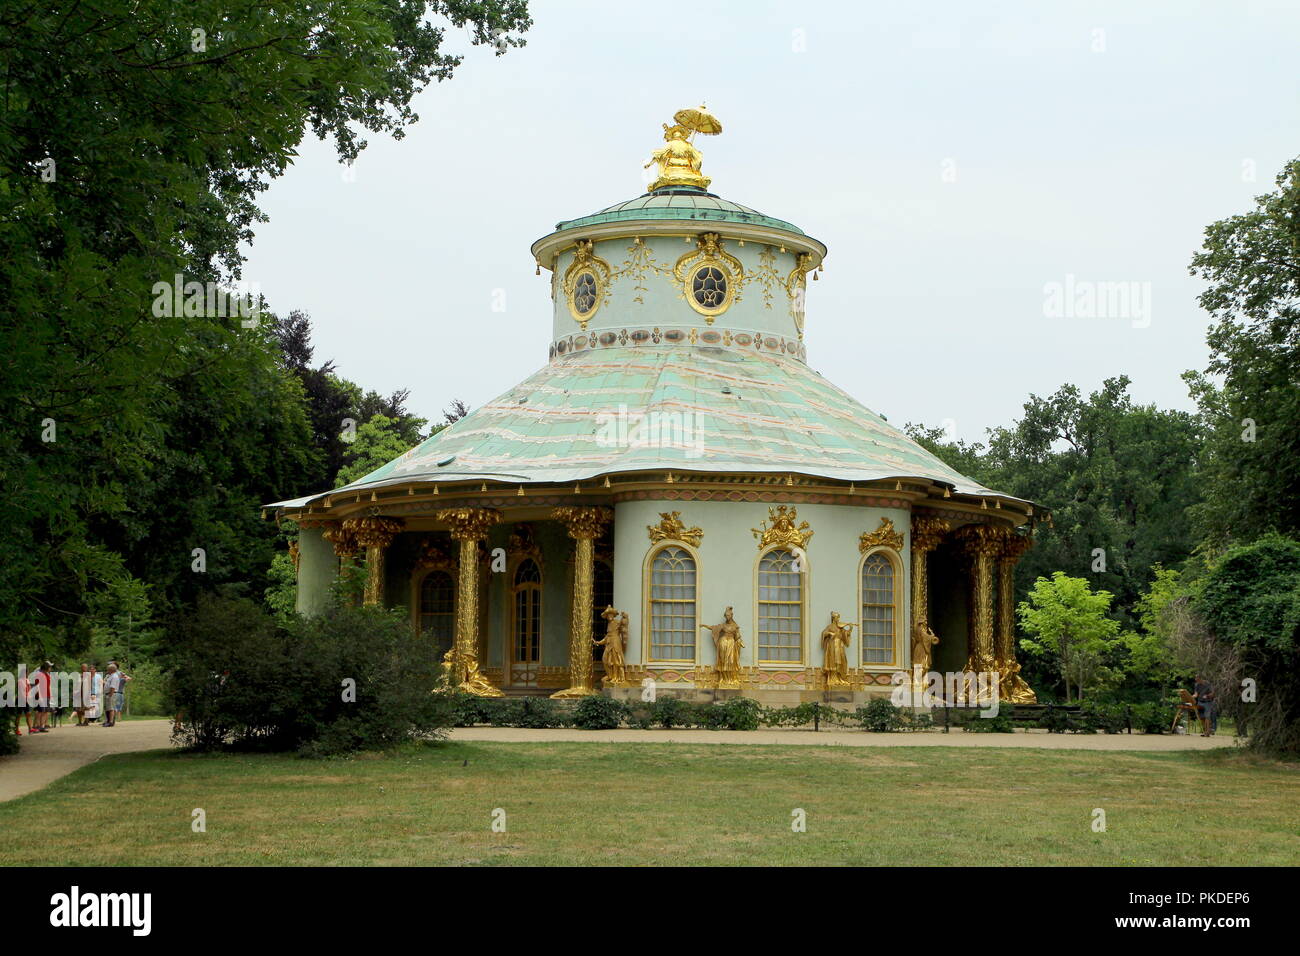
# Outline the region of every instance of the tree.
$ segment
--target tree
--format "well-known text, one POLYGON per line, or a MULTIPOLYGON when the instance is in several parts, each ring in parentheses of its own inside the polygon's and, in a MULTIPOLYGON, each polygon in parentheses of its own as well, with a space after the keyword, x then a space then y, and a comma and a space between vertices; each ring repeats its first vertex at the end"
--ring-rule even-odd
POLYGON ((1108 662, 1115 660, 1120 643, 1120 623, 1106 616, 1113 597, 1108 591, 1093 592, 1087 580, 1055 571, 1050 579, 1038 578, 1029 594, 1029 600, 1018 605, 1017 612, 1023 629, 1029 636, 1022 639, 1020 645, 1029 655, 1050 660, 1063 682, 1067 704, 1072 700, 1072 691, 1081 702, 1086 694, 1104 685, 1114 676, 1108 662))
MULTIPOLYGON (((1242 708, 1249 716, 1254 745, 1264 750, 1293 756, 1300 753, 1300 541, 1271 533, 1250 544, 1230 548, 1210 566, 1198 595, 1197 608, 1216 641, 1240 658, 1239 678, 1252 681, 1258 695, 1257 705, 1242 708)), ((1245 688, 1222 685, 1215 689, 1220 702, 1235 704, 1245 688)))
POLYGON ((248 399, 244 407, 282 408, 281 379, 244 374, 263 352, 260 330, 216 309, 187 315, 157 290, 181 280, 219 288, 240 279, 241 249, 261 219, 257 195, 288 168, 306 132, 333 139, 340 159, 351 162, 365 145, 365 131, 400 134, 416 117, 410 101, 427 84, 451 77, 461 58, 441 51, 446 24, 470 28, 473 41, 505 52, 531 24, 524 0, 437 0, 397 3, 338 2, 268 6, 253 0, 102 0, 94 4, 18 4, 0 12, 0 403, 8 410, 0 426, 0 654, 10 659, 20 644, 69 645, 84 639, 88 597, 164 560, 148 549, 185 549, 196 533, 232 556, 267 561, 270 553, 244 548, 243 517, 224 524, 217 511, 246 507, 277 482, 273 468, 252 445, 284 438, 277 423, 260 418, 241 436, 235 418, 214 405, 223 392, 248 399), (236 487, 212 487, 179 527, 154 527, 140 500, 140 487, 173 512, 187 503, 175 494, 230 480, 236 487), (209 426, 244 444, 239 455, 217 462, 217 445, 187 474, 199 431, 209 426), (247 482, 238 475, 251 456, 257 474, 247 482))
POLYGON ((360 479, 374 470, 400 456, 414 445, 402 435, 397 421, 381 414, 377 414, 358 428, 345 465, 336 476, 335 487, 340 487, 360 479))
POLYGON ((1034 502, 1039 512, 1034 533, 1035 545, 1018 564, 1016 574, 1017 598, 1022 601, 1034 581, 1059 569, 1087 575, 1089 580, 1116 595, 1117 612, 1131 624, 1134 604, 1150 580, 1153 565, 1180 566, 1195 543, 1186 509, 1198 500, 1197 469, 1202 434, 1193 415, 1134 403, 1128 393, 1128 377, 1107 378, 1101 389, 1084 398, 1076 386, 1066 384, 1046 399, 1031 394, 1020 419, 1009 427, 990 428, 988 446, 942 441, 942 431, 909 426, 910 435, 954 468, 991 488, 1034 502), (1050 513, 1050 521, 1041 520, 1042 512, 1050 513))
POLYGON ((1205 499, 1191 511, 1198 531, 1213 547, 1248 541, 1271 530, 1290 535, 1300 533, 1300 161, 1289 162, 1276 179, 1277 191, 1258 197, 1255 209, 1209 225, 1202 249, 1194 256, 1189 270, 1211 283, 1199 302, 1217 322, 1209 331, 1210 363, 1204 372, 1184 375, 1209 431, 1204 479, 1205 499))

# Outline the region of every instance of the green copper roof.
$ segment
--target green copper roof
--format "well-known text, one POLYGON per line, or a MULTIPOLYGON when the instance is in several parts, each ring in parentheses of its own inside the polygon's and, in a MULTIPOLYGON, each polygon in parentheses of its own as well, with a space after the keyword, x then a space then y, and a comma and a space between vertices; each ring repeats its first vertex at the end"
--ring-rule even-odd
MULTIPOLYGON (((563 355, 486 405, 347 488, 374 487, 411 481, 494 479, 513 483, 572 482, 610 473, 663 470, 717 473, 792 473, 858 482, 909 477, 932 479, 967 494, 996 495, 952 469, 806 365, 773 355, 717 347, 661 346, 600 348, 563 355), (635 432, 639 415, 660 427, 657 441, 645 423, 635 432)), ((322 496, 280 503, 293 508, 322 496)))
POLYGON ((673 220, 687 219, 738 222, 764 226, 803 235, 803 231, 791 223, 770 217, 702 190, 694 190, 683 186, 660 190, 609 207, 587 216, 557 223, 556 231, 589 226, 615 221, 673 220))

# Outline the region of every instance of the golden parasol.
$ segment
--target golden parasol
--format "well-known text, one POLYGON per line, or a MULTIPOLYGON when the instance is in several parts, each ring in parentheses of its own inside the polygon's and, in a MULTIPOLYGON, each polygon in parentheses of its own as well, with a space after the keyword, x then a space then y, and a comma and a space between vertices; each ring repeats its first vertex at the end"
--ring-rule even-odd
POLYGON ((722 124, 702 103, 699 107, 683 109, 674 114, 674 121, 679 125, 691 131, 709 135, 715 135, 722 132, 722 124))

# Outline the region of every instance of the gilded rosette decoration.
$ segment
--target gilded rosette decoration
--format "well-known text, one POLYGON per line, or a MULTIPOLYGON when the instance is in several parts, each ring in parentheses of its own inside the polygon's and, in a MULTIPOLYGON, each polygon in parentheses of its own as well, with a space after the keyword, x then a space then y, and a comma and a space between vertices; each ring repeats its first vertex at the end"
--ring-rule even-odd
POLYGON ((887 547, 898 552, 902 551, 904 543, 904 535, 896 530, 891 519, 882 517, 876 531, 864 532, 859 537, 859 553, 866 553, 869 549, 879 546, 887 547))
POLYGON ((769 519, 758 528, 751 529, 758 541, 759 550, 765 550, 769 547, 776 546, 791 548, 804 548, 811 539, 814 533, 807 521, 797 524, 797 508, 793 506, 780 505, 769 508, 769 519))
POLYGON ((420 549, 413 566, 415 570, 429 570, 454 571, 456 566, 455 560, 443 547, 439 542, 425 537, 421 542, 420 549))
POLYGON ((661 520, 658 525, 648 525, 647 529, 651 543, 656 543, 666 540, 680 541, 695 547, 699 547, 704 533, 699 526, 687 528, 678 511, 660 513, 661 520))
POLYGON ((541 557, 541 550, 535 538, 534 530, 531 524, 525 522, 521 522, 514 525, 508 538, 507 553, 514 559, 531 558, 539 561, 541 557))
POLYGON ((588 322, 609 297, 612 272, 608 262, 594 254, 594 243, 590 240, 578 240, 575 247, 573 261, 565 272, 561 284, 561 289, 566 298, 571 314, 579 323, 584 331, 588 322))
POLYGON ((714 317, 723 312, 735 301, 739 300, 741 286, 745 280, 744 268, 738 259, 725 251, 719 233, 702 233, 697 240, 697 249, 680 257, 674 266, 673 275, 681 287, 681 295, 694 310, 705 316, 707 324, 712 324, 714 317))

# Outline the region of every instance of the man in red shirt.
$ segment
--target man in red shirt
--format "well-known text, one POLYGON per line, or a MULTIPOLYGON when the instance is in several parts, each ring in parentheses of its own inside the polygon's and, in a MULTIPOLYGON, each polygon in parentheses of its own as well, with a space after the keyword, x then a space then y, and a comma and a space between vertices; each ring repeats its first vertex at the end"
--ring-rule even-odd
POLYGON ((46 661, 39 670, 32 675, 33 695, 37 704, 36 726, 32 729, 31 733, 45 733, 49 731, 48 725, 51 703, 51 679, 50 670, 52 666, 51 662, 46 661))

